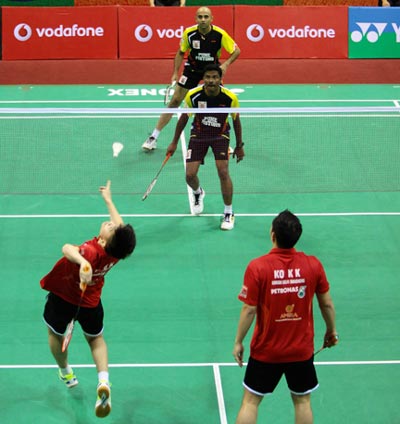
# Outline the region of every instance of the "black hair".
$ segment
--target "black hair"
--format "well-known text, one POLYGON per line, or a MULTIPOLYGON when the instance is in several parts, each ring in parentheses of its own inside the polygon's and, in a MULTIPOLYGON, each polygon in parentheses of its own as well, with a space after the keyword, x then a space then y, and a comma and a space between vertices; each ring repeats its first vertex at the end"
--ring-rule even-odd
POLYGON ((219 75, 220 79, 222 76, 222 71, 219 65, 217 64, 208 64, 208 65, 204 68, 203 75, 204 78, 204 74, 208 71, 217 71, 219 75))
POLYGON ((115 233, 110 242, 106 245, 105 250, 108 254, 118 259, 124 259, 132 253, 135 248, 136 244, 136 236, 133 227, 129 224, 126 225, 122 225, 116 228, 115 233))
POLYGON ((276 242, 279 248, 291 248, 295 246, 300 237, 302 233, 302 226, 298 217, 291 212, 287 209, 279 213, 274 219, 272 223, 272 230, 274 233, 276 238, 276 242))

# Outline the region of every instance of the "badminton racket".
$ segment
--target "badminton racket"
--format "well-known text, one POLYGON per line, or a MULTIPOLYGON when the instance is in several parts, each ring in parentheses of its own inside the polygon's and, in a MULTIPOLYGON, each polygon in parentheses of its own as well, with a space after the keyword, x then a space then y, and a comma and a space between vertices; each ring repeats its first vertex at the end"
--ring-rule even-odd
POLYGON ((171 156, 170 152, 169 154, 166 155, 166 156, 162 163, 162 164, 156 175, 147 188, 142 198, 142 202, 143 201, 146 199, 153 189, 162 170, 165 165, 171 156))
MULTIPOLYGON (((76 313, 72 320, 71 320, 67 326, 63 339, 62 346, 62 351, 63 353, 67 349, 72 338, 75 322, 77 319, 79 314, 87 284, 86 282, 81 281, 80 283, 81 293, 79 302, 76 313)), ((84 273, 89 273, 90 269, 87 265, 83 270, 84 273)))
POLYGON ((314 351, 314 356, 318 355, 321 351, 325 349, 327 347, 322 346, 322 347, 315 352, 314 351))
POLYGON ((176 85, 176 81, 173 81, 171 84, 166 87, 164 99, 164 104, 167 105, 168 105, 172 97, 174 90, 174 89, 176 85))
POLYGON ((334 346, 338 343, 339 337, 337 334, 330 334, 328 333, 325 337, 323 346, 315 352, 314 351, 314 356, 315 356, 323 350, 327 348, 330 348, 334 346))

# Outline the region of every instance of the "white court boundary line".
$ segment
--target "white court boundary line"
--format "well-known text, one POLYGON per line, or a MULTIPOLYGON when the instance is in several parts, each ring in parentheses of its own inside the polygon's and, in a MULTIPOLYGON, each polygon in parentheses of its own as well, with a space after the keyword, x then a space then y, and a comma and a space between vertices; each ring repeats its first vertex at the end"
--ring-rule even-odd
MULTIPOLYGON (((215 363, 209 362, 211 363, 123 363, 109 364, 109 368, 171 368, 178 367, 176 368, 207 367, 238 367, 237 362, 227 362, 215 363)), ((337 366, 360 365, 400 365, 400 359, 398 360, 376 360, 354 361, 315 361, 313 364, 323 366, 337 366)), ((0 369, 56 369, 59 367, 55 364, 34 364, 16 365, 8 364, 10 365, 3 364, 5 365, 0 365, 0 369)), ((95 364, 71 364, 75 368, 95 368, 95 364)), ((248 363, 243 363, 245 367, 248 363)))
MULTIPOLYGON (((0 104, 91 104, 89 103, 98 104, 103 104, 114 103, 125 104, 134 103, 147 104, 156 103, 160 104, 162 100, 160 95, 160 99, 125 99, 113 100, 109 99, 99 100, 45 100, 1 100, 0 104)), ((267 104, 282 103, 361 103, 393 103, 399 101, 395 99, 240 99, 240 103, 263 103, 267 104)))
MULTIPOLYGON (((107 214, 30 214, 1 214, 0 219, 45 219, 49 218, 58 219, 93 218, 106 218, 110 216, 107 214)), ((315 213, 296 213, 297 216, 310 217, 324 217, 347 216, 400 216, 400 211, 396 212, 337 212, 315 213)), ((139 218, 163 218, 186 217, 193 217, 193 214, 121 214, 122 217, 139 218)), ((278 212, 276 213, 242 213, 234 214, 238 217, 275 217, 278 212)), ((218 213, 219 214, 201 214, 200 217, 218 217, 222 214, 218 213)))
MULTIPOLYGON (((220 424, 228 424, 222 386, 220 370, 221 367, 238 367, 238 363, 160 363, 134 364, 130 364, 109 364, 109 368, 175 368, 190 367, 194 368, 205 367, 212 367, 217 397, 220 420, 220 424)), ((315 366, 324 365, 346 365, 400 365, 400 360, 387 360, 385 361, 340 361, 318 362, 314 362, 315 366)), ((0 365, 0 370, 3 369, 57 369, 58 365, 0 365)), ((83 368, 95 368, 95 364, 72 364, 74 369, 83 368)), ((245 367, 248 363, 244 363, 245 367)))
POLYGON ((220 417, 220 423, 223 424, 227 424, 227 420, 225 404, 224 400, 222 384, 219 365, 215 364, 213 364, 214 381, 215 383, 217 396, 219 413, 220 417))
MULTIPOLYGON (((336 113, 340 114, 363 113, 393 113, 398 116, 400 108, 396 106, 339 106, 289 107, 266 107, 212 108, 208 108, 205 110, 198 109, 195 113, 228 113, 226 114, 239 113, 245 114, 256 113, 259 118, 262 113, 279 114, 304 114, 308 113, 319 114, 336 113)), ((103 114, 104 115, 119 115, 133 116, 149 114, 154 115, 166 113, 166 108, 81 108, 70 108, 66 107, 56 108, 39 108, 35 107, 29 108, 17 108, 0 108, 0 114, 19 115, 31 115, 35 114, 40 115, 70 114, 75 116, 80 114, 95 115, 103 114)), ((193 109, 189 108, 169 108, 167 112, 173 114, 188 113, 193 114, 193 109)))
MULTIPOLYGON (((400 109, 390 114, 382 113, 377 114, 373 113, 363 114, 333 114, 329 113, 311 114, 303 113, 301 114, 294 112, 290 114, 271 114, 249 115, 242 113, 241 118, 249 119, 250 118, 254 118, 258 119, 263 118, 279 119, 286 118, 342 118, 366 118, 377 117, 382 118, 386 117, 393 118, 398 118, 400 114, 400 109)), ((68 119, 139 119, 148 118, 153 119, 159 116, 160 114, 135 116, 127 115, 105 115, 99 114, 97 115, 53 115, 43 116, 39 115, 27 116, 0 116, 0 120, 23 120, 68 119)))

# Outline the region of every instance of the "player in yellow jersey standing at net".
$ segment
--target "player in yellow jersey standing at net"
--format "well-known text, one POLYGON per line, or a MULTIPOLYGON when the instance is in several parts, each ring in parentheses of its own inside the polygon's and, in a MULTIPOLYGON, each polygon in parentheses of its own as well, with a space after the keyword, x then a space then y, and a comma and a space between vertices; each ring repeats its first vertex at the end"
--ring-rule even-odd
MULTIPOLYGON (((230 126, 228 121, 229 115, 228 111, 220 112, 204 112, 208 109, 223 108, 239 108, 238 96, 226 88, 221 86, 222 71, 216 63, 206 66, 204 73, 204 85, 190 90, 185 97, 185 108, 201 108, 204 113, 196 113, 191 128, 189 144, 187 149, 186 164, 186 181, 193 191, 192 212, 196 215, 203 213, 205 192, 201 186, 197 175, 201 164, 204 164, 204 159, 209 148, 212 149, 219 178, 224 205, 224 212, 221 226, 221 230, 232 230, 234 226, 234 215, 232 206, 233 186, 228 167, 229 161, 230 126)), ((241 121, 238 113, 231 113, 236 142, 236 147, 232 153, 238 163, 245 157, 243 146, 241 121)), ((176 150, 179 138, 189 119, 189 113, 183 113, 177 123, 173 139, 167 149, 167 154, 173 155, 176 150)))
MULTIPOLYGON (((200 7, 196 12, 196 25, 189 27, 184 30, 180 45, 174 60, 174 69, 171 82, 177 82, 174 94, 171 100, 168 104, 168 108, 178 108, 189 90, 198 86, 203 77, 205 67, 210 64, 219 64, 222 71, 222 75, 224 76, 229 65, 233 63, 238 57, 240 53, 240 49, 226 31, 216 26, 212 25, 213 17, 211 11, 208 7, 200 7), (219 59, 221 55, 222 47, 231 55, 224 63, 220 64, 219 59), (178 79, 179 71, 187 51, 188 53, 182 76, 178 79)), ((160 117, 155 128, 150 136, 146 140, 142 146, 143 150, 148 152, 157 148, 157 138, 164 127, 168 124, 172 117, 172 113, 163 113, 160 117)))

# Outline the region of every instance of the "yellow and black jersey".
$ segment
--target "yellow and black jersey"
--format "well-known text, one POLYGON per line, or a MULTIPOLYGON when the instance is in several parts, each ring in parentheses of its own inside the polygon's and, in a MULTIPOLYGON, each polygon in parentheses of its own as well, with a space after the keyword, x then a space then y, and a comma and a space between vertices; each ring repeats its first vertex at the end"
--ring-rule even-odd
MULTIPOLYGON (((239 102, 237 97, 233 92, 222 86, 220 88, 220 93, 216 96, 208 96, 205 91, 203 86, 200 86, 193 89, 188 92, 185 98, 185 107, 190 108, 197 108, 201 109, 210 108, 239 108, 239 102)), ((210 113, 195 114, 191 129, 191 137, 201 138, 218 137, 222 136, 229 139, 230 133, 230 126, 228 120, 228 113, 210 113)), ((232 112, 232 118, 235 119, 237 114, 232 112)))
POLYGON ((204 35, 199 32, 197 25, 186 28, 185 30, 184 30, 180 44, 180 50, 184 53, 188 51, 188 55, 186 65, 190 66, 197 71, 202 70, 209 64, 219 63, 222 47, 231 55, 236 49, 236 44, 226 31, 216 26, 212 26, 211 31, 204 35))

